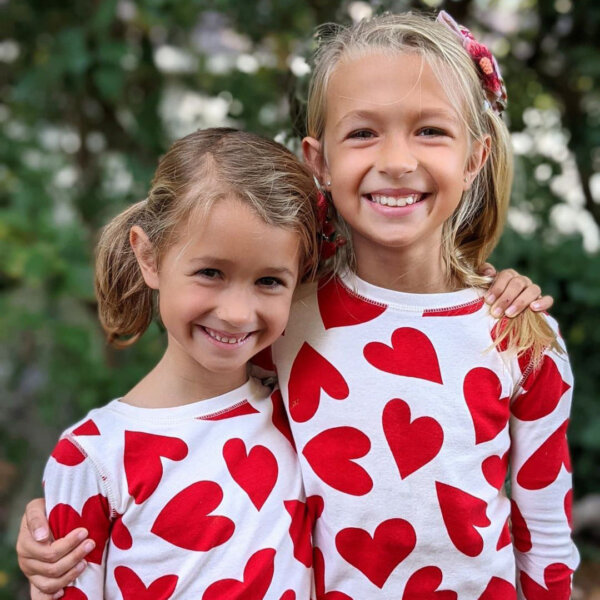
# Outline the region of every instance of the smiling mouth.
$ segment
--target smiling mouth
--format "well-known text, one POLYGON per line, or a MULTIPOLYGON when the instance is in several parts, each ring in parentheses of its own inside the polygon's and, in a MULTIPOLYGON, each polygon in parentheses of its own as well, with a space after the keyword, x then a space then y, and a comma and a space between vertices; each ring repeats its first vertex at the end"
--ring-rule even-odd
POLYGON ((412 194, 404 196, 389 196, 378 194, 365 194, 365 197, 372 202, 383 206, 398 207, 402 207, 415 204, 426 198, 427 194, 412 194))
POLYGON ((253 332, 247 332, 238 334, 234 334, 223 332, 217 331, 204 326, 201 326, 204 332, 211 338, 219 342, 232 345, 240 344, 246 341, 250 336, 253 332))

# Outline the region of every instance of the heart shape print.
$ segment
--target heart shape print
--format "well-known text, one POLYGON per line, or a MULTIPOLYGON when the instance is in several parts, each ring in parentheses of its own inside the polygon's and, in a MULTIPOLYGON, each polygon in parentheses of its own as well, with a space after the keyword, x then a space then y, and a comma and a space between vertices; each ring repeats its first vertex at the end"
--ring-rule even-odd
POLYGON ((305 342, 302 346, 295 359, 291 369, 288 385, 289 414, 295 422, 305 422, 312 418, 318 409, 322 390, 334 399, 341 400, 347 398, 349 391, 346 381, 338 370, 320 354, 305 342))
POLYGON ((478 600, 517 600, 516 591, 514 585, 503 579, 496 577, 492 577, 489 582, 484 591, 481 595, 478 600))
POLYGON ((368 493, 373 488, 373 481, 365 469, 353 461, 366 455, 372 446, 368 437, 360 430, 347 426, 343 426, 326 430, 318 434, 307 442, 302 452, 313 470, 320 479, 333 488, 345 493, 358 496, 368 493))
POLYGON ((376 368, 385 372, 401 376, 417 378, 441 384, 442 380, 438 359, 433 345, 427 336, 419 330, 413 328, 405 327, 396 329, 392 334, 391 347, 381 342, 370 342, 364 348, 363 353, 367 361, 376 368))
POLYGON ((135 572, 130 568, 123 566, 117 566, 114 571, 115 580, 122 594, 123 600, 168 600, 172 595, 177 585, 178 579, 177 575, 165 575, 155 580, 147 587, 135 572))
POLYGON ((528 552, 532 548, 531 535, 526 522, 516 502, 511 498, 511 516, 512 532, 514 540, 514 545, 517 550, 524 553, 528 552))
POLYGON ((210 481, 201 481, 192 484, 174 496, 163 508, 156 519, 151 529, 153 533, 171 544, 188 550, 205 552, 226 542, 233 535, 235 527, 234 522, 224 516, 213 516, 208 514, 217 509, 223 498, 222 488, 217 483, 210 481), (192 514, 194 519, 189 519, 192 514))
POLYGON ((382 415, 382 420, 384 433, 402 479, 407 477, 431 461, 440 451, 444 438, 443 429, 434 418, 423 416, 411 421, 411 415, 410 408, 407 403, 400 399, 393 399, 388 402, 384 408, 382 415))
POLYGON ((442 583, 443 575, 442 571, 438 567, 432 566, 428 566, 420 569, 411 575, 405 587, 402 600, 413 600, 417 598, 420 600, 457 600, 457 593, 450 590, 437 590, 442 583))
POLYGON ((322 497, 314 495, 307 498, 306 502, 295 500, 290 500, 284 501, 284 505, 291 518, 291 523, 289 529, 289 533, 293 544, 294 552, 293 550, 294 557, 308 568, 312 567, 313 555, 312 533, 315 521, 322 513, 324 506, 322 497))
POLYGON ((80 514, 71 506, 67 504, 57 504, 51 511, 48 517, 49 524, 55 539, 63 537, 75 528, 84 527, 88 530, 88 536, 95 541, 95 547, 86 557, 87 561, 96 564, 101 564, 105 546, 108 539, 111 522, 109 517, 110 511, 107 498, 99 494, 87 499, 80 514))
POLYGON ((567 565, 560 563, 555 563, 548 566, 544 571, 544 578, 545 588, 530 577, 525 571, 521 571, 520 579, 522 590, 526 600, 569 600, 571 597, 571 575, 573 571, 567 565))
POLYGON ((317 600, 353 600, 353 598, 339 591, 333 591, 325 592, 325 563, 323 553, 319 548, 315 547, 314 552, 314 573, 316 596, 317 600))
POLYGON ((228 469, 233 479, 246 493, 257 510, 261 509, 276 484, 278 476, 278 463, 272 452, 267 448, 261 445, 256 445, 248 453, 245 444, 239 437, 227 441, 223 447, 223 455, 228 469))
POLYGON ((482 472, 487 482, 493 487, 500 490, 506 479, 508 464, 508 450, 502 457, 495 455, 486 458, 482 463, 482 472))
POLYGON ((492 370, 482 367, 478 367, 469 371, 465 377, 463 384, 464 397, 473 422, 475 433, 475 443, 479 444, 494 439, 507 425, 510 417, 508 397, 501 398, 502 386, 498 377, 492 370))
POLYGON ((474 527, 487 527, 491 523, 486 514, 487 506, 486 502, 460 489, 440 482, 436 482, 436 490, 443 520, 450 538, 455 547, 464 554, 471 557, 477 556, 482 552, 484 544, 482 536, 474 527))
POLYGON ((141 504, 155 491, 162 477, 163 469, 161 458, 165 458, 175 461, 181 461, 187 456, 188 448, 184 441, 178 438, 133 431, 125 431, 124 468, 128 484, 128 491, 134 497, 136 504, 141 504))
POLYGON ((317 294, 317 298, 320 315, 325 329, 358 325, 375 319, 387 309, 386 305, 369 302, 352 293, 336 278, 332 278, 326 283, 320 285, 317 294))
POLYGON ((416 534, 413 527, 408 521, 396 518, 387 520, 378 525, 372 537, 366 530, 358 528, 349 528, 339 531, 335 539, 336 547, 340 555, 349 563, 365 575, 377 587, 382 588, 393 571, 412 551, 416 544, 416 534))
POLYGON ((274 549, 268 548, 257 551, 250 557, 244 569, 242 581, 234 579, 225 579, 214 582, 204 592, 201 600, 224 600, 230 598, 246 598, 254 600, 262 600, 266 594, 273 578, 275 553, 274 549))

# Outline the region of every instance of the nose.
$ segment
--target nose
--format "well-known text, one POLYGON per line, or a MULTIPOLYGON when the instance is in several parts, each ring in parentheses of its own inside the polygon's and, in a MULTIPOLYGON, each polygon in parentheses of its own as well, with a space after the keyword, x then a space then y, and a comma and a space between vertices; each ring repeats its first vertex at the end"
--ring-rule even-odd
POLYGON ((241 287, 236 286, 221 294, 218 300, 216 311, 217 318, 225 323, 234 329, 243 329, 253 321, 254 312, 254 308, 251 294, 241 287))
POLYGON ((397 178, 407 173, 414 172, 417 167, 417 161, 410 143, 404 135, 390 135, 385 138, 380 146, 376 165, 379 172, 384 173, 394 178, 397 178))

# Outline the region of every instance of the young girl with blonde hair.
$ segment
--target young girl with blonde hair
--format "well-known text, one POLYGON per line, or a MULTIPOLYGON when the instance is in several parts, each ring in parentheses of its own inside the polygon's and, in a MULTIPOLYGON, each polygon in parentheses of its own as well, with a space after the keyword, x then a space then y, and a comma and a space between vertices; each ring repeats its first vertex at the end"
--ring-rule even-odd
MULTIPOLYGON (((570 539, 571 477, 565 433, 570 408, 571 372, 552 318, 527 313, 512 321, 495 321, 482 298, 489 283, 475 271, 498 241, 508 204, 512 166, 508 135, 499 113, 506 99, 495 61, 486 49, 443 13, 439 22, 422 15, 380 16, 348 28, 339 27, 322 37, 316 60, 308 106, 308 136, 303 142, 304 153, 330 203, 327 241, 337 248, 335 275, 304 289, 295 303, 285 334, 272 348, 312 514, 316 519, 313 539, 316 599, 489 600, 567 598, 578 555, 570 539), (509 465, 511 473, 510 500, 503 486, 509 465)), ((46 565, 30 563, 28 571, 49 574, 46 565)), ((65 556, 56 571, 63 574, 73 563, 65 556)), ((72 539, 55 550, 61 556, 74 545, 72 539)), ((25 528, 22 542, 33 556, 25 528)))
POLYGON ((111 343, 121 346, 134 343, 153 321, 155 302, 166 331, 167 347, 159 364, 125 395, 94 411, 64 433, 48 461, 44 475, 46 504, 53 533, 58 537, 85 525, 96 545, 87 557, 88 567, 67 590, 65 597, 76 599, 191 598, 217 600, 227 597, 308 597, 312 578, 309 560, 302 552, 302 531, 310 532, 298 464, 279 398, 248 373, 246 362, 277 339, 286 325, 295 285, 317 265, 315 190, 310 172, 289 151, 274 142, 232 129, 210 129, 194 133, 176 142, 159 163, 148 198, 121 213, 104 230, 97 248, 96 289, 101 323, 111 343))

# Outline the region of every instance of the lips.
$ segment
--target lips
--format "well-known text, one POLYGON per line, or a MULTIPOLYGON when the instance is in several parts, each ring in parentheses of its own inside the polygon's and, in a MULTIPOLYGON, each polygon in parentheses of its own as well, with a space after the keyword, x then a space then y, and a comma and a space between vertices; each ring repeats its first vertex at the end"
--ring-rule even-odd
POLYGON ((252 332, 233 333, 220 331, 209 328, 205 326, 201 326, 204 332, 212 339, 219 342, 226 344, 234 345, 238 345, 244 343, 250 336, 252 332))

